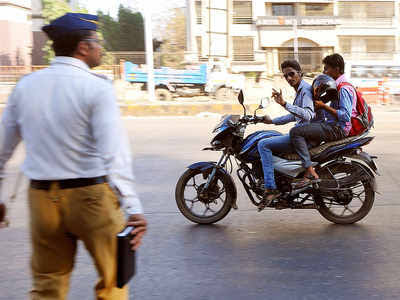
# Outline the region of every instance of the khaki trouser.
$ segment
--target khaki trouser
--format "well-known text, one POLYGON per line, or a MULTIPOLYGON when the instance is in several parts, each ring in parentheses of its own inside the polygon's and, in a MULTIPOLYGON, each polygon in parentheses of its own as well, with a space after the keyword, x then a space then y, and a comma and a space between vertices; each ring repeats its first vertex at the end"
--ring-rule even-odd
POLYGON ((121 290, 116 287, 116 234, 125 227, 125 218, 119 206, 118 200, 107 183, 71 189, 59 189, 58 184, 54 183, 49 190, 29 189, 29 201, 31 220, 32 255, 31 262, 33 277, 33 287, 31 294, 31 300, 45 300, 66 299, 68 291, 70 275, 73 268, 78 239, 82 240, 93 259, 100 279, 95 287, 97 299, 111 300, 128 299, 128 293, 127 286, 121 290))

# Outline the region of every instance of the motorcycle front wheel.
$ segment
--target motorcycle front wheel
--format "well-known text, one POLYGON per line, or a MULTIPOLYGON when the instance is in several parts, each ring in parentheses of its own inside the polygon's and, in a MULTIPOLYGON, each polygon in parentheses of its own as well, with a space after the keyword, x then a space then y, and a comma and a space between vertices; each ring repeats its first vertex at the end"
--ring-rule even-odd
POLYGON ((319 207, 318 210, 323 217, 332 222, 338 224, 352 224, 361 220, 368 214, 372 207, 374 202, 375 196, 373 185, 373 177, 365 168, 362 164, 355 162, 336 162, 322 168, 320 175, 321 180, 320 189, 320 193, 315 196, 315 200, 319 207))
POLYGON ((193 169, 189 169, 183 173, 176 186, 175 195, 177 206, 183 215, 192 222, 200 224, 211 224, 217 222, 225 217, 231 210, 233 201, 232 188, 228 186, 230 182, 224 178, 224 174, 220 172, 216 173, 214 178, 207 189, 204 188, 206 184, 209 174, 205 175, 199 170, 193 169))

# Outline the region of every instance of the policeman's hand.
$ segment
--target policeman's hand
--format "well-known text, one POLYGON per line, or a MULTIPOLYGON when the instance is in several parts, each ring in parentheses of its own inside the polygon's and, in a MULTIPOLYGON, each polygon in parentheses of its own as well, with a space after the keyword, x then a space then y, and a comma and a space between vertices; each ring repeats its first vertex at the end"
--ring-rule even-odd
POLYGON ((315 101, 314 102, 314 108, 315 110, 322 109, 326 106, 325 105, 324 102, 317 100, 315 101))
POLYGON ((132 214, 134 215, 130 215, 128 219, 127 226, 132 226, 135 228, 131 233, 134 237, 130 242, 132 246, 132 250, 137 250, 139 247, 141 243, 143 235, 144 235, 147 230, 147 222, 143 215, 141 214, 132 214))
POLYGON ((280 88, 279 93, 277 90, 273 89, 272 90, 272 96, 271 96, 275 101, 277 103, 281 105, 284 105, 285 101, 283 99, 282 95, 282 91, 280 88))
POLYGON ((266 124, 272 124, 272 119, 267 115, 266 115, 262 117, 262 122, 266 124))
POLYGON ((0 203, 0 228, 3 228, 7 227, 9 222, 8 221, 6 217, 6 207, 4 203, 0 203))

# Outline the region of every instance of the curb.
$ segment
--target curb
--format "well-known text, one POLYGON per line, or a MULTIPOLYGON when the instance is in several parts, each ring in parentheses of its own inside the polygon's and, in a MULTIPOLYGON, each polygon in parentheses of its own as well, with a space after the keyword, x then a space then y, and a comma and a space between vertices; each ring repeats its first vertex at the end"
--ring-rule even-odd
MULTIPOLYGON (((196 116, 203 113, 211 113, 223 115, 226 114, 243 114, 243 108, 240 104, 230 103, 158 103, 144 104, 146 103, 138 104, 123 104, 119 103, 121 114, 123 116, 143 117, 150 116, 196 116)), ((276 117, 286 113, 278 104, 273 104, 267 106, 266 110, 260 110, 259 114, 266 113, 272 117, 276 117)), ((371 106, 373 111, 400 112, 400 103, 398 104, 387 105, 373 104, 371 106)), ((248 114, 252 114, 259 105, 255 103, 252 103, 245 105, 248 114)), ((0 106, 0 116, 5 108, 5 103, 0 106)))
MULTIPOLYGON (((120 110, 122 116, 133 116, 137 117, 150 116, 195 116, 202 113, 231 114, 243 114, 243 107, 239 104, 216 103, 212 104, 194 103, 173 103, 169 104, 161 103, 151 104, 119 104, 120 110)), ((247 113, 253 113, 258 106, 258 104, 246 104, 247 113)), ((6 105, 0 105, 0 115, 1 115, 6 105)))

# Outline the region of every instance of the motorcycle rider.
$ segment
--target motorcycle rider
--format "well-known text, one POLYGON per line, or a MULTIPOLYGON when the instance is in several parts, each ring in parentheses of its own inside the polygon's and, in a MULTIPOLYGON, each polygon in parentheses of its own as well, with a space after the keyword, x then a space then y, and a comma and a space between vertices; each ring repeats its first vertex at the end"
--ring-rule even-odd
MULTIPOLYGON (((309 143, 316 145, 322 142, 329 142, 339 140, 344 138, 349 134, 351 127, 351 116, 356 113, 356 94, 353 86, 346 86, 340 89, 338 97, 330 102, 329 106, 320 99, 314 100, 314 105, 318 118, 313 122, 292 128, 289 133, 293 147, 302 160, 302 164, 306 171, 303 178, 296 182, 293 187, 300 188, 319 181, 319 176, 313 168, 308 147, 309 143)), ((336 81, 336 85, 347 81, 344 75, 344 68, 345 64, 342 56, 338 54, 333 54, 323 58, 324 69, 323 73, 331 77, 336 81)), ((318 90, 314 95, 318 96, 318 90)))
MULTIPOLYGON (((283 75, 288 83, 295 89, 296 95, 293 104, 288 103, 283 99, 281 89, 279 92, 273 89, 272 98, 286 110, 290 113, 289 114, 272 119, 267 114, 263 118, 263 122, 267 124, 283 125, 292 122, 296 122, 296 126, 303 124, 307 124, 314 116, 314 109, 311 86, 303 80, 303 74, 299 63, 295 60, 287 60, 281 63, 281 68, 283 75)), ((273 136, 263 139, 258 142, 258 149, 261 159, 264 176, 264 189, 263 200, 259 206, 259 210, 271 204, 273 200, 281 195, 276 185, 274 175, 274 170, 272 162, 272 152, 287 153, 295 151, 293 150, 289 134, 277 134, 273 136)))

